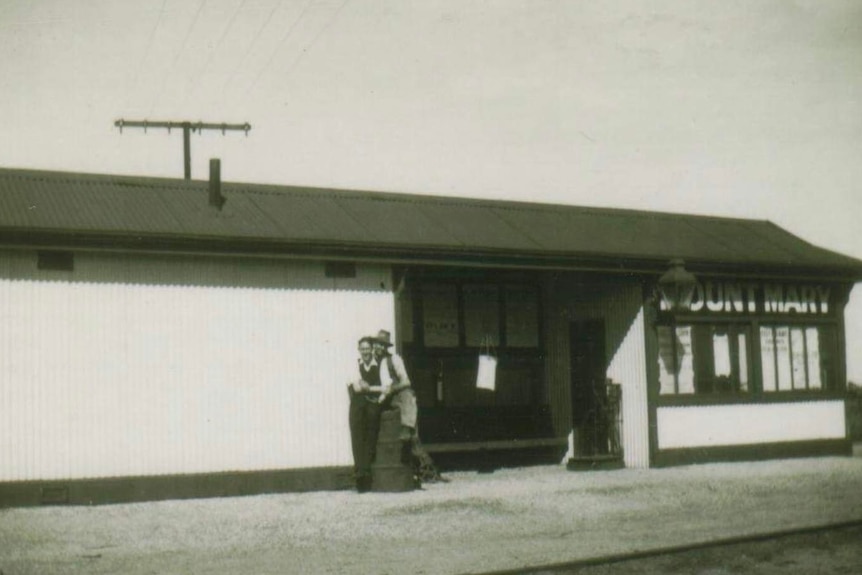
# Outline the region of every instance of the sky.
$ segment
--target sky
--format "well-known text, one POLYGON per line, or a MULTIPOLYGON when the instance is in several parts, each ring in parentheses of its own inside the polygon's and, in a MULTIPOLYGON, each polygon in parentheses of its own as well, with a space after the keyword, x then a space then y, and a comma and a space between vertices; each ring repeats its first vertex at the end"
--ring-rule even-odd
MULTIPOLYGON (((766 219, 819 246, 862 259, 862 235, 856 232, 862 208, 862 5, 858 0, 606 0, 41 0, 0 0, 0 166, 83 172, 183 177, 182 137, 178 131, 115 129, 115 119, 250 123, 252 131, 192 135, 192 176, 205 179, 209 158, 221 158, 223 180, 519 200, 766 219)), ((848 378, 862 383, 862 288, 855 288, 847 309, 848 378)))

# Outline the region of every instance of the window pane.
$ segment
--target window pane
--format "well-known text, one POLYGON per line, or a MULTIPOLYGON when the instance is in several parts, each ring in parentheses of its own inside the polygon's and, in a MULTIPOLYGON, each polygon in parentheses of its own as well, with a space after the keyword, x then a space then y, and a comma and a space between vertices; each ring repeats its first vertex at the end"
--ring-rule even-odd
POLYGON ((834 363, 837 356, 836 351, 837 344, 836 339, 835 329, 831 327, 821 327, 819 332, 820 346, 820 351, 821 383, 823 389, 835 389, 834 376, 834 363))
POLYGON ((422 286, 423 322, 425 345, 431 347, 457 347, 459 343, 457 288, 454 284, 427 284, 422 286))
POLYGON ((775 348, 773 330, 771 327, 760 327, 761 351, 761 360, 762 372, 763 390, 768 392, 776 390, 775 355, 775 348))
POLYGON ((712 331, 712 342, 711 351, 713 358, 713 372, 712 376, 713 382, 712 392, 728 394, 735 391, 732 378, 732 365, 731 358, 730 339, 726 327, 714 327, 712 331))
POLYGON ((777 363, 778 387, 779 391, 792 390, 790 354, 789 328, 785 326, 775 328, 775 346, 777 363))
POLYGON ((539 347, 538 309, 538 299, 537 290, 532 286, 525 286, 511 285, 505 287, 506 339, 506 346, 511 347, 539 347))
POLYGON ((676 328, 676 341, 678 365, 679 394, 693 394, 695 390, 694 383, 694 369, 692 347, 692 326, 682 326, 676 328))
POLYGON ((500 328, 498 287, 494 285, 471 284, 463 286, 464 310, 464 318, 466 341, 466 345, 476 347, 488 344, 495 346, 499 345, 499 336, 500 328))
POLYGON ((806 336, 807 358, 809 385, 809 389, 822 389, 820 366, 820 341, 818 329, 812 327, 805 330, 806 336))
POLYGON ((674 358, 674 347, 675 343, 672 334, 672 329, 668 326, 659 326, 657 330, 658 343, 659 351, 658 355, 659 369, 660 395, 669 395, 675 393, 675 376, 676 368, 674 358))
POLYGON ((728 333, 713 332, 713 345, 714 373, 715 377, 731 377, 730 345, 728 333))
POLYGON ((747 336, 747 332, 743 331, 743 332, 738 333, 738 363, 739 385, 740 391, 748 391, 749 388, 748 383, 748 361, 747 357, 748 353, 747 336))
POLYGON ((806 389, 806 360, 804 332, 802 328, 792 328, 790 331, 791 353, 793 389, 806 389))

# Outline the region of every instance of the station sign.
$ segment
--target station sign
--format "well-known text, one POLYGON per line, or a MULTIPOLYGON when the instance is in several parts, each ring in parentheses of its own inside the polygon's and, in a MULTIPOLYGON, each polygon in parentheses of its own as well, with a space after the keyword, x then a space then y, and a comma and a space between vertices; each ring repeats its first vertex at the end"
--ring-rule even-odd
MULTIPOLYGON (((718 280, 697 281, 697 283, 689 312, 696 313, 769 315, 770 314, 786 314, 829 315, 832 308, 832 288, 828 285, 814 284, 722 281, 718 280)), ((666 306, 662 303, 663 311, 666 306)))

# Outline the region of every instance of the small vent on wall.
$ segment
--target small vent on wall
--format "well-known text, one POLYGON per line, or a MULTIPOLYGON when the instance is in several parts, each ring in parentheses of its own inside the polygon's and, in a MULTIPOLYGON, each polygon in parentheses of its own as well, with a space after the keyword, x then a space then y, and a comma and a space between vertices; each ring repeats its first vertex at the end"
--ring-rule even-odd
POLYGON ((355 263, 349 262, 327 262, 325 265, 325 276, 328 278, 356 278, 356 267, 355 263))
POLYGON ((62 486, 49 486, 42 487, 40 500, 41 504, 46 505, 67 504, 69 501, 68 487, 64 485, 62 486))
POLYGON ((74 270, 74 258, 72 252, 62 251, 39 251, 37 255, 37 268, 41 270, 66 271, 70 272, 74 270))

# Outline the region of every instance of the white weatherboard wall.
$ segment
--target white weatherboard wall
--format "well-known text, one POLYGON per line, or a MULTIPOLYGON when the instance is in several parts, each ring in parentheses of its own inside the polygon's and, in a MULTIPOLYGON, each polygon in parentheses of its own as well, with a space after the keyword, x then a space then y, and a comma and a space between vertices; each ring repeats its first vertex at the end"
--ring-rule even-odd
POLYGON ((359 266, 356 279, 325 279, 323 263, 208 258, 121 256, 76 254, 74 272, 44 272, 35 270, 35 253, 0 253, 0 481, 104 477, 351 465, 345 382, 355 375, 356 339, 380 328, 394 329, 394 305, 388 266, 359 266))
POLYGON ((825 439, 842 439, 846 436, 844 401, 814 402, 775 404, 759 404, 661 408, 657 410, 658 434, 659 449, 742 445, 825 439))
MULTIPOLYGON (((606 335, 605 345, 608 363, 606 376, 622 386, 622 425, 621 436, 625 466, 631 468, 649 468, 649 445, 644 321, 643 304, 640 284, 635 282, 598 284, 575 281, 563 276, 553 282, 546 293, 549 300, 548 315, 549 391, 557 429, 571 428, 571 396, 569 326, 571 321, 597 319, 604 320, 606 335)), ((570 434, 570 449, 565 458, 574 455, 570 434)))

